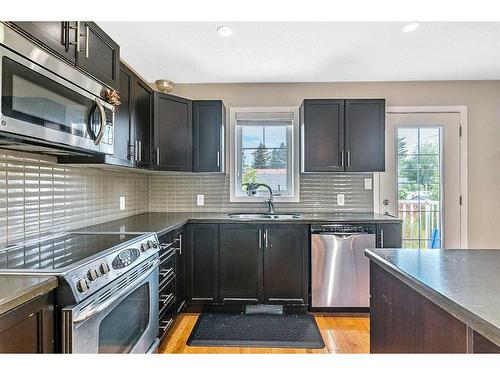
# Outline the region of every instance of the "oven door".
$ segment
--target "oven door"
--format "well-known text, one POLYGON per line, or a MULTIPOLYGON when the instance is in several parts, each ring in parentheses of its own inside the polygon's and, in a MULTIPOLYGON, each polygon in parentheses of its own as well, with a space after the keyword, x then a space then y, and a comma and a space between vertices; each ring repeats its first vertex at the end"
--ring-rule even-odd
POLYGON ((63 309, 63 352, 70 353, 148 353, 154 351, 159 343, 157 338, 158 330, 158 256, 145 261, 98 292, 84 300, 80 304, 63 309))
POLYGON ((51 144, 74 152, 81 151, 85 153, 102 153, 113 154, 113 137, 114 107, 70 82, 54 74, 48 70, 5 48, 0 46, 1 123, 0 132, 6 133, 15 139, 26 140, 36 143, 37 139, 43 145, 51 144))

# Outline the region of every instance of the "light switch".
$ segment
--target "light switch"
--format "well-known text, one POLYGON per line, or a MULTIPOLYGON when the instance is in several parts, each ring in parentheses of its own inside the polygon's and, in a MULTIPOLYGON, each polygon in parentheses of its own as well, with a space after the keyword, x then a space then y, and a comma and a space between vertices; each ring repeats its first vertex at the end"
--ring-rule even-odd
POLYGON ((204 204, 204 195, 197 195, 197 205, 199 206, 203 206, 204 204))
POLYGON ((344 206, 345 204, 345 195, 343 194, 337 194, 337 205, 340 206, 344 206))
POLYGON ((372 188, 372 179, 370 178, 365 178, 364 181, 364 186, 365 190, 371 190, 372 188))
POLYGON ((120 208, 120 210, 125 210, 126 205, 125 196, 120 196, 119 202, 120 208))

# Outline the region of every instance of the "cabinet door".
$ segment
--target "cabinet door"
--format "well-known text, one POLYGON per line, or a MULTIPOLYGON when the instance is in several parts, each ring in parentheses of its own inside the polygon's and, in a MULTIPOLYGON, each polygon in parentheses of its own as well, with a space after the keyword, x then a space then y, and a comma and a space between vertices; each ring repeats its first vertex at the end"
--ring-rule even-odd
POLYGON ((219 292, 222 303, 252 304, 262 301, 263 297, 263 286, 262 282, 263 266, 262 262, 263 232, 262 226, 250 224, 226 224, 220 226, 220 242, 219 261, 220 283, 219 292))
POLYGON ((185 236, 183 230, 177 234, 177 235, 175 240, 177 244, 177 248, 175 264, 175 285, 176 307, 176 311, 179 312, 181 311, 185 304, 185 240, 185 236))
POLYGON ((76 64, 82 69, 105 84, 114 89, 118 90, 119 80, 119 46, 101 29, 93 22, 80 22, 80 35, 79 40, 80 46, 80 50, 76 52, 76 64))
POLYGON ((221 101, 213 100, 215 101, 193 101, 193 137, 194 159, 194 172, 224 172, 224 141, 225 115, 226 109, 221 101))
POLYGON ((153 91, 146 82, 144 82, 137 77, 134 77, 134 86, 132 126, 131 139, 133 142, 134 151, 137 164, 141 166, 151 166, 151 138, 152 116, 153 91))
POLYGON ((345 101, 345 162, 346 166, 345 170, 351 172, 373 172, 385 170, 385 99, 355 99, 345 101))
POLYGON ((218 302, 218 278, 218 260, 219 256, 218 237, 218 224, 188 224, 186 231, 186 267, 187 305, 197 305, 212 304, 218 302))
POLYGON ((264 303, 273 304, 284 304, 307 305, 308 301, 308 281, 309 269, 308 265, 309 243, 309 231, 307 225, 295 225, 275 224, 264 227, 264 303))
POLYGON ((48 293, 22 305, 0 316, 0 353, 54 353, 54 314, 53 293, 48 293))
POLYGON ((154 125, 155 155, 155 169, 177 171, 192 171, 192 105, 190 100, 185 99, 165 94, 155 93, 155 120, 154 125))
POLYGON ((73 63, 75 63, 76 55, 75 37, 76 33, 74 29, 70 29, 70 22, 66 21, 47 21, 25 22, 17 22, 12 22, 12 24, 30 37, 36 40, 53 52, 68 60, 73 63))
POLYGON ((402 247, 402 223, 390 223, 388 224, 377 224, 377 247, 382 248, 398 248, 402 247))
POLYGON ((344 100, 335 100, 326 99, 322 100, 305 100, 301 109, 301 130, 302 172, 327 172, 344 171, 344 100))
POLYGON ((114 130, 114 156, 124 160, 129 160, 130 127, 131 123, 131 91, 133 87, 133 73, 126 67, 123 64, 120 68, 120 79, 119 92, 121 100, 121 105, 116 108, 114 130))

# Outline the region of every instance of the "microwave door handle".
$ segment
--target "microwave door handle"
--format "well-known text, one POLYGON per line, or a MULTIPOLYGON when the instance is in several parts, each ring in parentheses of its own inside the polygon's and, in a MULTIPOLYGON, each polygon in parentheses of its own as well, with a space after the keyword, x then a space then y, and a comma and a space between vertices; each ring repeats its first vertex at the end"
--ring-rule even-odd
POLYGON ((96 103, 99 110, 100 115, 101 119, 101 125, 98 133, 95 140, 94 141, 95 145, 99 145, 104 135, 104 131, 106 126, 106 115, 105 110, 103 106, 98 99, 96 99, 96 103))
POLYGON ((133 283, 121 291, 115 296, 111 298, 104 303, 79 315, 73 319, 73 323, 80 323, 85 321, 89 319, 93 316, 104 310, 115 303, 115 302, 134 289, 141 283, 148 278, 150 274, 156 270, 159 263, 159 259, 156 259, 152 265, 150 271, 143 275, 133 283))

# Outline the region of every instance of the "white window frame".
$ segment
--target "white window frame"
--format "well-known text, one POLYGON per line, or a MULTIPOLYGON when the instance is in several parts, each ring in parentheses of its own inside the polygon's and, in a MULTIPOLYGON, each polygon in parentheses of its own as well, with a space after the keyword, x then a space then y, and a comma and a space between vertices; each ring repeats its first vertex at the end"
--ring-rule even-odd
POLYGON ((236 195, 237 171, 237 146, 238 138, 236 130, 236 113, 261 113, 266 112, 273 113, 282 112, 293 113, 293 119, 291 147, 291 165, 293 188, 293 196, 274 196, 274 202, 300 202, 300 182, 299 159, 299 107, 231 107, 229 111, 230 113, 229 140, 229 163, 230 185, 230 202, 263 202, 263 196, 242 196, 236 195))

